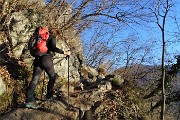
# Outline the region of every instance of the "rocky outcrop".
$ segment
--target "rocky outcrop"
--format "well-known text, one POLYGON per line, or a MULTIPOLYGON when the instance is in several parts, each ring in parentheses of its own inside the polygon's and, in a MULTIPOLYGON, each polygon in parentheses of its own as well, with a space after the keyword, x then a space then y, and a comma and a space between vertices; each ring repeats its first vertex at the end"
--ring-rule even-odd
MULTIPOLYGON (((15 12, 10 16, 9 21, 7 24, 9 31, 9 38, 10 38, 12 42, 12 46, 15 57, 18 58, 22 59, 27 65, 31 66, 33 57, 31 57, 27 49, 27 46, 29 39, 33 33, 35 29, 36 28, 32 25, 31 21, 36 21, 38 18, 39 20, 38 16, 32 14, 31 16, 29 13, 30 12, 26 10, 22 10, 24 11, 15 12)), ((67 36, 66 35, 67 40, 65 41, 60 38, 57 39, 57 47, 63 50, 71 50, 72 54, 70 57, 69 68, 70 66, 70 77, 71 81, 75 82, 80 81, 79 69, 81 63, 79 62, 82 61, 83 57, 78 57, 81 56, 82 56, 82 51, 80 38, 74 37, 73 38, 76 43, 72 43, 70 42, 72 38, 67 36), (70 47, 70 46, 73 48, 72 51, 70 47)), ((61 77, 61 79, 67 79, 67 73, 68 63, 64 56, 60 54, 56 54, 54 57, 54 60, 55 70, 57 74, 57 75, 61 77)), ((71 34, 72 35, 76 33, 72 30, 69 30, 67 34, 71 34)))

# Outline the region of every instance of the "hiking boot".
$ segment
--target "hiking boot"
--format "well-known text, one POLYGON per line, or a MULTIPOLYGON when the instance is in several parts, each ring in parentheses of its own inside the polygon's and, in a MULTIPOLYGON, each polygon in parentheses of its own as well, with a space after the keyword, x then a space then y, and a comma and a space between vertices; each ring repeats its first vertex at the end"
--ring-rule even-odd
POLYGON ((33 102, 29 102, 25 103, 25 105, 26 108, 38 109, 40 107, 38 105, 33 102))
POLYGON ((52 97, 49 97, 51 98, 45 98, 45 101, 49 102, 54 100, 56 98, 52 97))
POLYGON ((57 96, 55 95, 51 96, 53 97, 46 97, 44 101, 50 102, 51 101, 55 100, 57 96))

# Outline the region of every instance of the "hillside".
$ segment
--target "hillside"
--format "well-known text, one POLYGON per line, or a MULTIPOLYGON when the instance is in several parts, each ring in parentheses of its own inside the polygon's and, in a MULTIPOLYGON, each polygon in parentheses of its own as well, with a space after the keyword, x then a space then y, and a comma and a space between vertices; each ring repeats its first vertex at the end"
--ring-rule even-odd
MULTIPOLYGON (((80 24, 81 20, 75 21, 74 20, 81 10, 79 10, 75 16, 72 10, 72 6, 64 2, 47 4, 42 1, 44 0, 14 0, 10 2, 9 0, 0 0, 0 11, 2 16, 0 16, 1 21, 0 28, 0 96, 0 120, 79 120, 105 120, 103 119, 112 120, 158 120, 160 111, 159 102, 161 102, 159 86, 159 79, 161 79, 161 71, 159 67, 155 66, 149 66, 138 64, 117 69, 112 73, 106 73, 104 68, 98 68, 96 69, 88 66, 84 57, 80 35, 75 29, 75 25, 80 24), (42 74, 35 92, 37 103, 40 107, 39 109, 29 109, 24 107, 26 90, 32 78, 32 74, 33 70, 32 65, 33 58, 30 54, 27 48, 28 42, 34 31, 38 26, 47 26, 50 30, 55 29, 59 31, 57 39, 57 47, 63 50, 69 50, 73 52, 69 59, 69 65, 65 55, 59 54, 54 54, 53 59, 56 75, 56 79, 54 91, 54 99, 50 101, 44 101, 47 90, 46 86, 48 82, 48 78, 47 74, 42 74), (68 78, 69 80, 69 95, 68 92, 68 78)), ((166 83, 171 83, 168 94, 176 92, 167 98, 171 101, 167 105, 166 120, 175 119, 179 118, 179 90, 180 92, 179 76, 176 76, 179 69, 179 63, 177 62, 174 67, 167 71, 167 75, 173 78, 171 82, 166 83), (177 98, 172 100, 171 98, 177 98)))

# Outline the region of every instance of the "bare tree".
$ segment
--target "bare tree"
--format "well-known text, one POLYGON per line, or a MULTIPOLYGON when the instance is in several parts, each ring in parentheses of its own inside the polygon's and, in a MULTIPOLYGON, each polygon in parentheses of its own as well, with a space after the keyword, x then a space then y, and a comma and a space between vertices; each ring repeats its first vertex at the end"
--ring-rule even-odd
POLYGON ((152 10, 155 16, 156 20, 156 22, 161 31, 162 37, 162 61, 161 59, 162 63, 161 67, 162 71, 162 89, 161 87, 162 93, 161 92, 162 97, 161 113, 161 119, 164 120, 165 104, 165 98, 166 100, 165 93, 165 83, 164 85, 165 77, 165 53, 166 47, 165 32, 165 27, 167 15, 169 11, 170 7, 171 9, 171 3, 170 5, 169 0, 159 0, 157 3, 157 8, 156 6, 154 10, 152 10), (162 21, 159 20, 163 19, 162 20, 162 21))

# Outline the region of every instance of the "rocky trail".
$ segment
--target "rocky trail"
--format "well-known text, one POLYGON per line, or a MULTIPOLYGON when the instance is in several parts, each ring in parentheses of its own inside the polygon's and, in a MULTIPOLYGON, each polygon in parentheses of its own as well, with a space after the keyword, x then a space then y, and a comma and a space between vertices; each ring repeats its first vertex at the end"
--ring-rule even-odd
POLYGON ((68 95, 65 93, 58 93, 56 97, 53 100, 49 101, 44 101, 38 100, 37 103, 39 104, 40 108, 36 109, 32 109, 24 108, 23 105, 18 107, 6 114, 1 117, 0 116, 0 120, 88 120, 93 119, 94 114, 95 110, 101 109, 101 103, 106 99, 106 94, 111 91, 112 85, 108 82, 105 83, 97 85, 98 87, 93 88, 93 89, 77 91, 69 94, 69 102, 68 99, 68 95))

